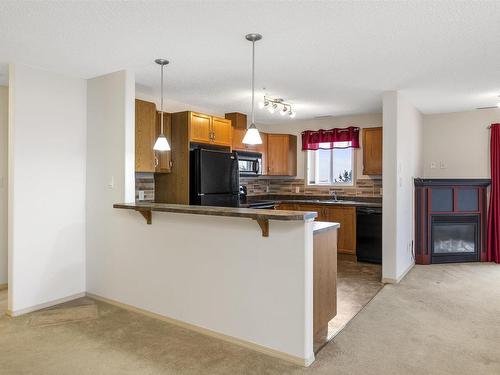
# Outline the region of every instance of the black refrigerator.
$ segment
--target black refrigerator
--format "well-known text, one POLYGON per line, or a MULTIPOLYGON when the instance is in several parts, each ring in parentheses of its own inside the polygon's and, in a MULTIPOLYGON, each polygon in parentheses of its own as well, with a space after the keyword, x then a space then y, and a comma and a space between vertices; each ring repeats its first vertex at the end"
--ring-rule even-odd
POLYGON ((210 150, 202 148, 197 148, 190 151, 190 205, 197 205, 235 207, 239 206, 239 171, 237 154, 225 151, 214 150, 210 150))

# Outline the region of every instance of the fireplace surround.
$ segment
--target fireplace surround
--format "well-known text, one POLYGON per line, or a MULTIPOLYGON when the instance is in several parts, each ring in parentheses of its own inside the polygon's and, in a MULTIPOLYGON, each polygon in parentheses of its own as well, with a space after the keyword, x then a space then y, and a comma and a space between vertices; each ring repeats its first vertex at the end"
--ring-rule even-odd
POLYGON ((486 198, 487 188, 490 183, 490 179, 415 179, 415 260, 417 264, 464 262, 486 261, 486 198))

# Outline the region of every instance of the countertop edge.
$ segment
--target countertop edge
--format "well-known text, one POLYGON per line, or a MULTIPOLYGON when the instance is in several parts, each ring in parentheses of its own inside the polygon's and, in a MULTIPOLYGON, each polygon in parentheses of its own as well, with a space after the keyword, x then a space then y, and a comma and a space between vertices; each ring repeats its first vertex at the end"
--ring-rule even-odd
POLYGON ((175 204, 153 203, 115 203, 112 208, 121 209, 125 209, 139 211, 146 211, 165 212, 200 215, 234 217, 248 218, 258 220, 300 221, 308 221, 317 217, 317 212, 312 211, 308 212, 300 211, 295 211, 263 209, 240 208, 228 207, 204 206, 181 205, 175 204))
POLYGON ((335 229, 339 229, 340 227, 340 223, 332 222, 313 221, 313 234, 315 234, 335 229))

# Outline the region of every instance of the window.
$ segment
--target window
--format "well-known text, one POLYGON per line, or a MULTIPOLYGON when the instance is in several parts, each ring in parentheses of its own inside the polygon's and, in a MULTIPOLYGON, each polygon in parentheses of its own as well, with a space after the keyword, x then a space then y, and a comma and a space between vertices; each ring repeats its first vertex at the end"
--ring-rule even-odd
POLYGON ((353 186, 354 180, 353 172, 354 158, 353 148, 348 148, 350 142, 337 142, 333 145, 339 148, 329 149, 321 149, 329 147, 330 143, 320 144, 320 149, 307 151, 307 173, 309 185, 334 185, 353 186))

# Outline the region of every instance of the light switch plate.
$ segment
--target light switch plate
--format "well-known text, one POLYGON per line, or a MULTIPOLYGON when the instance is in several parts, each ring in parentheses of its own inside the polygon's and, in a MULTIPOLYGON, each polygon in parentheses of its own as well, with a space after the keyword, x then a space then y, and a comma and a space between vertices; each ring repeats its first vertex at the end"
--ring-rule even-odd
POLYGON ((436 169, 437 165, 436 162, 431 162, 430 165, 431 170, 432 169, 436 169))

